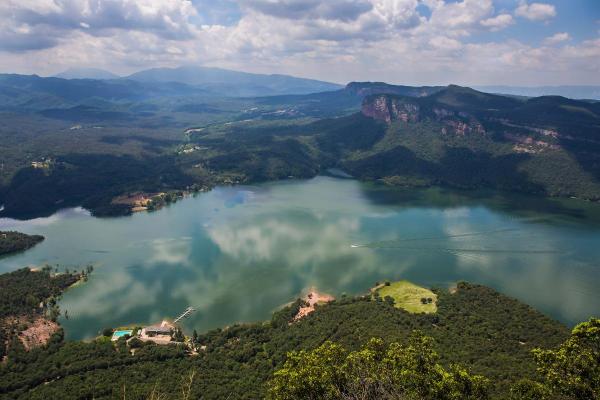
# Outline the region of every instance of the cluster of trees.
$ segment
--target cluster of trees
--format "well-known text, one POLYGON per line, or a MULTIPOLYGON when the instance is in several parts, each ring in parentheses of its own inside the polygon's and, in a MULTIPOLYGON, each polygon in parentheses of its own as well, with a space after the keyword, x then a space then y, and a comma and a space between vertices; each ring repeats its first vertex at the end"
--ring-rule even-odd
POLYGON ((488 388, 489 384, 488 380, 482 376, 472 375, 466 370, 458 366, 453 366, 447 371, 439 362, 439 358, 433 348, 432 339, 417 333, 413 333, 407 344, 392 343, 388 347, 382 339, 371 339, 359 351, 347 352, 342 346, 328 341, 314 350, 290 353, 283 367, 274 373, 274 377, 269 383, 268 398, 275 400, 315 399, 332 400, 404 399, 443 400, 463 399, 468 400, 484 400, 489 398, 488 388))
MULTIPOLYGON (((484 400, 490 398, 490 382, 485 377, 471 374, 464 368, 453 364, 447 371, 441 364, 430 337, 414 332, 406 345, 392 343, 387 347, 382 339, 372 339, 359 350, 348 352, 342 346, 328 341, 315 349, 290 353, 283 367, 275 372, 273 379, 269 381, 268 399, 276 400, 296 400, 311 399, 338 400, 415 399, 426 400, 463 399, 484 400)), ((541 381, 525 379, 519 381, 512 386, 508 397, 512 400, 600 400, 600 320, 592 318, 574 328, 569 338, 556 349, 534 349, 533 353, 541 381)))
POLYGON ((567 398, 579 400, 587 399, 596 400, 600 399, 600 319, 592 318, 587 322, 581 323, 574 328, 570 337, 556 349, 534 349, 533 354, 542 378, 541 382, 521 381, 512 391, 513 397, 517 397, 525 400, 546 399, 562 396, 567 398))
MULTIPOLYGON (((598 398, 599 323, 597 319, 577 327, 570 336, 568 329, 527 306, 483 286, 459 283, 455 294, 437 289, 438 311, 434 314, 410 314, 385 301, 373 301, 372 297, 345 297, 323 306, 299 321, 290 323, 303 302, 299 300, 274 314, 272 320, 263 323, 243 324, 192 335, 198 356, 188 357, 184 346, 162 346, 140 343, 126 344, 123 339, 112 344, 107 336, 88 342, 65 342, 60 331, 45 347, 25 351, 19 340, 10 340, 6 362, 0 365, 0 398, 66 398, 110 398, 145 399, 151 396, 178 399, 185 387, 190 398, 220 399, 225 398, 255 399, 269 396, 274 399, 328 398, 335 399, 364 398, 453 398, 532 398, 594 399, 598 398)), ((36 302, 56 295, 76 278, 66 274, 51 276, 49 268, 41 272, 22 270, 0 276, 0 289, 4 314, 30 310, 29 304, 22 303, 23 293, 33 293, 36 302)))
POLYGON ((57 299, 63 290, 80 279, 80 275, 68 273, 51 275, 52 268, 47 266, 39 271, 33 271, 28 268, 21 269, 13 272, 0 275, 0 360, 16 345, 20 344, 15 336, 19 329, 20 321, 16 318, 23 318, 30 319, 36 316, 47 314, 49 318, 55 320, 59 314, 57 299))
POLYGON ((184 173, 172 156, 157 156, 138 158, 130 156, 84 154, 59 157, 60 166, 48 171, 42 171, 34 169, 22 169, 12 179, 4 197, 5 213, 13 217, 26 218, 42 215, 49 215, 61 207, 82 205, 91 210, 96 215, 101 216, 126 214, 130 212, 130 206, 111 203, 112 199, 121 194, 134 191, 157 192, 183 188, 198 183, 196 179, 184 173))
POLYGON ((66 288, 80 279, 80 274, 76 273, 71 273, 51 274, 52 269, 49 265, 40 270, 32 270, 28 268, 21 269, 8 273, 0 275, 0 318, 12 315, 15 316, 42 312, 44 310, 38 306, 42 303, 47 304, 49 299, 58 297, 66 288))
POLYGON ((469 366, 468 376, 483 375, 489 380, 488 390, 491 398, 506 398, 514 384, 521 379, 541 380, 531 354, 533 348, 553 349, 569 337, 566 327, 536 312, 529 307, 485 287, 462 283, 455 294, 438 291, 438 312, 434 314, 410 314, 384 301, 374 301, 369 297, 346 297, 324 306, 297 322, 289 324, 299 307, 304 303, 300 300, 274 314, 272 320, 264 323, 236 325, 195 335, 194 341, 199 354, 193 357, 185 357, 185 349, 174 346, 139 346, 133 356, 119 341, 115 347, 105 338, 90 343, 78 342, 61 342, 46 349, 39 349, 26 353, 16 345, 4 368, 0 366, 0 381, 7 383, 0 391, 10 398, 51 398, 60 394, 61 398, 102 398, 121 397, 125 387, 127 398, 147 398, 154 389, 169 398, 179 398, 183 371, 197 371, 191 390, 192 396, 208 399, 234 398, 247 399, 264 398, 267 394, 267 383, 276 371, 284 366, 290 352, 316 349, 328 340, 350 352, 358 351, 373 338, 381 338, 387 350, 393 342, 403 346, 410 346, 408 339, 415 329, 432 338, 426 341, 439 356, 436 363, 452 374, 451 364, 469 366))
POLYGON ((156 210, 161 208, 167 205, 175 202, 180 199, 184 196, 184 191, 171 191, 161 195, 157 195, 153 197, 148 205, 148 210, 156 210))
POLYGON ((0 231, 0 255, 4 255, 7 254, 21 251, 26 250, 34 246, 45 239, 40 235, 30 235, 14 231, 0 231))

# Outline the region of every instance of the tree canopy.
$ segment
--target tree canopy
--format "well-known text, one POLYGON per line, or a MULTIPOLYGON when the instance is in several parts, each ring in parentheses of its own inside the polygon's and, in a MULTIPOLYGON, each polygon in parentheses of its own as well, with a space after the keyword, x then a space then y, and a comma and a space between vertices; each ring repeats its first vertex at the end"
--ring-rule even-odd
POLYGON ((275 400, 316 399, 332 400, 405 399, 434 399, 438 400, 465 399, 488 399, 489 383, 487 379, 478 375, 472 375, 464 368, 454 365, 446 370, 439 362, 439 355, 434 351, 432 338, 415 331, 406 345, 395 343, 386 346, 382 339, 373 338, 357 351, 347 351, 340 345, 328 341, 311 351, 291 352, 283 367, 275 373, 269 384, 268 398, 275 400))

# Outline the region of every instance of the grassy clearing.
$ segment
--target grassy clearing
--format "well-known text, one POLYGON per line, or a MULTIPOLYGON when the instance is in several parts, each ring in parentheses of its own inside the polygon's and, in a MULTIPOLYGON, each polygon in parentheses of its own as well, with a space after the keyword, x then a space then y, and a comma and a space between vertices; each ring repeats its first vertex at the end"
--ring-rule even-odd
POLYGON ((382 285, 375 290, 382 298, 389 296, 393 298, 395 302, 395 307, 400 308, 412 313, 433 313, 437 311, 437 295, 431 291, 407 281, 399 281, 397 282, 393 282, 388 286, 382 285), (431 302, 423 303, 421 299, 431 299, 431 302))

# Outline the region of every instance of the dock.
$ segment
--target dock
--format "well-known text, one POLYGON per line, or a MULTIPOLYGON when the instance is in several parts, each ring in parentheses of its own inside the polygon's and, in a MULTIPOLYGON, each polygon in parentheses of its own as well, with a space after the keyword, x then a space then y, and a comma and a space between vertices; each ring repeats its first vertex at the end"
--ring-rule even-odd
POLYGON ((189 307, 173 321, 176 323, 192 314, 192 313, 197 310, 193 309, 195 308, 189 307))

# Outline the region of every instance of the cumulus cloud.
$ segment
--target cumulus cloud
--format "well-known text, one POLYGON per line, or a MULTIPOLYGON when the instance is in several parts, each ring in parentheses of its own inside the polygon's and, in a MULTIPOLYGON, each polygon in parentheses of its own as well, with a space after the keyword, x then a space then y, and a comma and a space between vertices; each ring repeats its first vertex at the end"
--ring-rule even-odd
POLYGON ((492 31, 496 31, 501 30, 515 23, 512 15, 508 14, 500 14, 495 17, 482 20, 481 25, 488 28, 492 31))
POLYGON ((545 39, 544 42, 546 44, 552 45, 556 44, 561 43, 570 39, 570 35, 566 32, 559 32, 545 39))
POLYGON ((433 47, 438 49, 449 50, 458 50, 462 48, 463 44, 458 40, 442 36, 436 36, 429 40, 429 44, 433 47))
POLYGON ((291 19, 300 19, 311 18, 350 21, 356 20, 359 16, 371 10, 373 6, 372 3, 366 0, 330 0, 326 1, 318 0, 245 0, 242 4, 246 7, 262 13, 279 17, 291 19))
POLYGON ((0 46, 5 50, 21 51, 55 46, 74 30, 85 29, 89 34, 101 36, 111 35, 113 30, 124 30, 150 32, 166 39, 191 39, 194 35, 190 20, 198 14, 190 1, 183 0, 48 0, 4 0, 0 6, 0 16, 3 16, 0 26, 0 46))
POLYGON ((515 11, 515 15, 534 21, 544 21, 552 18, 556 16, 556 11, 555 6, 550 4, 544 3, 533 3, 529 4, 523 0, 520 4, 515 11))
POLYGON ((203 0, 0 0, 0 71, 54 73, 72 66, 91 66, 126 73, 152 66, 175 66, 183 64, 201 64, 266 73, 285 73, 334 81, 342 83, 352 80, 384 80, 397 83, 420 84, 442 84, 549 83, 572 78, 580 83, 596 81, 598 41, 575 42, 564 32, 547 38, 537 47, 524 36, 515 37, 512 30, 496 36, 486 32, 496 32, 523 21, 513 15, 540 21, 557 15, 551 4, 521 2, 512 16, 491 0, 227 0, 217 2, 203 0), (564 74, 570 70, 578 74, 564 74))
POLYGON ((494 9, 492 0, 464 0, 459 2, 447 2, 439 1, 429 4, 432 10, 432 14, 429 22, 436 27, 451 31, 465 35, 469 33, 469 29, 479 24, 481 20, 489 16, 494 9))

